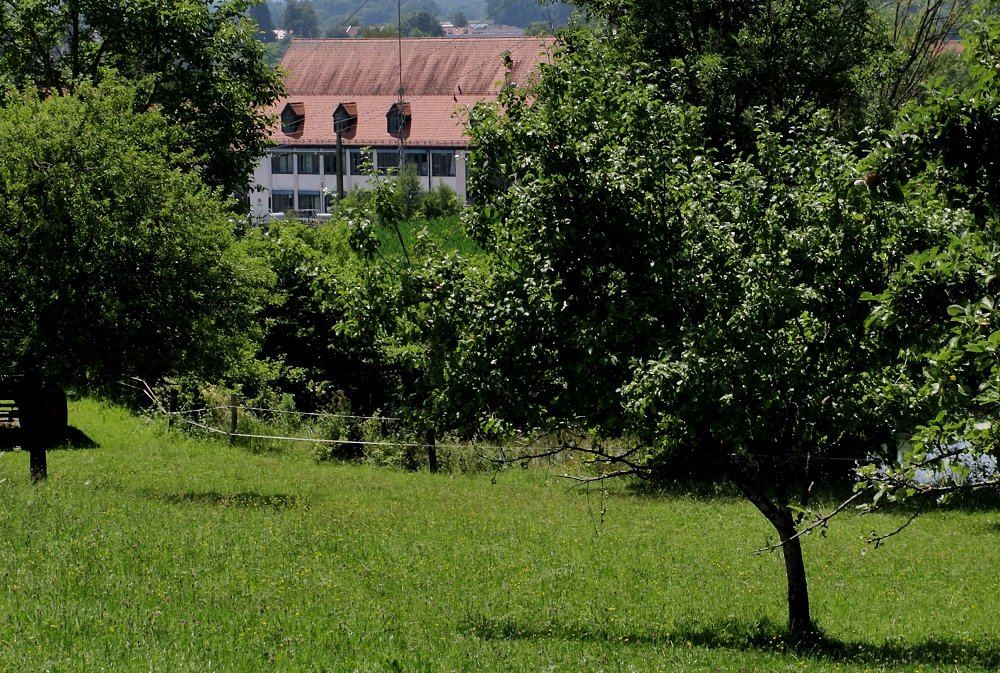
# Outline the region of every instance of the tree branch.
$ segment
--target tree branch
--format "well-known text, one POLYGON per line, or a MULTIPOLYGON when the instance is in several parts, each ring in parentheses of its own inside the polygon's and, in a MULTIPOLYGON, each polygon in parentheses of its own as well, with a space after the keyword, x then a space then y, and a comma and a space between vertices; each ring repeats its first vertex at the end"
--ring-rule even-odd
POLYGON ((760 554, 766 552, 772 552, 788 543, 809 533, 818 528, 825 528, 829 521, 846 509, 852 503, 863 495, 868 494, 868 488, 857 492, 842 502, 828 514, 823 516, 817 516, 814 522, 803 528, 787 539, 778 543, 754 550, 754 554, 760 554))
POLYGON ((898 534, 908 527, 925 509, 929 498, 923 498, 919 506, 904 523, 888 534, 877 535, 873 532, 866 540, 869 545, 873 544, 876 549, 879 547, 882 541, 898 534))

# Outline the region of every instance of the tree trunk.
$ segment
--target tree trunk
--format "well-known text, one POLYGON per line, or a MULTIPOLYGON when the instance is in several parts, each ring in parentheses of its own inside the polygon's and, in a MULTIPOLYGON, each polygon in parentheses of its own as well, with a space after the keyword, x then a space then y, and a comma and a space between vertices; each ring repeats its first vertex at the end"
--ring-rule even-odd
POLYGON ((817 637, 817 631, 812 621, 809 604, 808 589, 803 557, 799 537, 794 537, 797 531, 790 510, 781 507, 777 512, 779 520, 771 520, 781 539, 787 582, 788 621, 788 636, 791 643, 797 645, 813 643, 817 637))
POLYGON ((29 447, 29 468, 32 484, 47 480, 47 462, 46 449, 44 445, 38 445, 29 447))
POLYGON ((748 481, 734 477, 734 482, 744 494, 767 519, 778 533, 785 564, 787 587, 788 621, 788 634, 789 642, 794 645, 814 645, 820 636, 812 621, 809 604, 807 581, 801 547, 792 513, 785 503, 777 504, 748 481))

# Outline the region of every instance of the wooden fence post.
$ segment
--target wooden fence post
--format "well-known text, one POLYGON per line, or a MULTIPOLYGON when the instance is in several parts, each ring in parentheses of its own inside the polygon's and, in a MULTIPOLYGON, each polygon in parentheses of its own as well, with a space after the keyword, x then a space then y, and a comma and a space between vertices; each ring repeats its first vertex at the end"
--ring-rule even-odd
POLYGON ((432 473, 437 473, 439 469, 436 449, 435 432, 433 427, 427 430, 425 437, 425 441, 427 445, 429 465, 429 471, 432 473))
POLYGON ((174 417, 177 412, 178 398, 178 392, 176 388, 170 388, 168 395, 168 429, 172 429, 174 422, 174 417))
POLYGON ((238 420, 238 414, 237 410, 238 406, 238 398, 235 393, 230 396, 229 410, 230 412, 229 437, 230 444, 235 444, 238 420))

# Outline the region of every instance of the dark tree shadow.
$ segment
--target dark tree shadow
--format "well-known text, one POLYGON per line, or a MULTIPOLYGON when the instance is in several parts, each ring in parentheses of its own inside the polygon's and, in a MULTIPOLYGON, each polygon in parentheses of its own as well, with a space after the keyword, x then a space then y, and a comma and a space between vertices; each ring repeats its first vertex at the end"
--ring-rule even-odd
POLYGON ((298 496, 279 494, 263 494, 256 492, 223 493, 211 491, 202 493, 191 492, 180 494, 172 494, 148 493, 149 497, 161 500, 169 504, 182 505, 194 505, 216 507, 226 507, 251 510, 256 509, 272 509, 276 511, 298 508, 307 507, 306 502, 298 496))
MULTIPOLYGON (((66 437, 50 446, 45 450, 70 450, 99 448, 98 444, 81 430, 73 426, 68 426, 66 437)), ((0 450, 9 450, 19 447, 23 448, 27 446, 27 439, 18 427, 0 429, 0 450)))
POLYGON ((99 444, 75 426, 69 426, 67 430, 67 436, 64 443, 54 447, 56 449, 69 449, 73 450, 84 449, 92 449, 99 448, 99 444))
POLYGON ((631 633, 607 630, 578 623, 547 622, 539 624, 523 623, 507 618, 481 616, 467 620, 466 628, 469 633, 488 640, 539 640, 554 639, 587 643, 604 642, 619 646, 625 641, 634 645, 696 646, 705 648, 778 653, 794 652, 795 657, 844 663, 883 665, 890 662, 902 665, 917 664, 945 664, 958 667, 973 666, 991 670, 1000 669, 1000 640, 985 637, 970 641, 943 637, 912 641, 899 638, 880 643, 841 640, 823 636, 814 644, 807 646, 793 646, 787 641, 785 627, 770 620, 741 621, 737 620, 724 620, 708 623, 682 623, 667 633, 635 631, 631 633))

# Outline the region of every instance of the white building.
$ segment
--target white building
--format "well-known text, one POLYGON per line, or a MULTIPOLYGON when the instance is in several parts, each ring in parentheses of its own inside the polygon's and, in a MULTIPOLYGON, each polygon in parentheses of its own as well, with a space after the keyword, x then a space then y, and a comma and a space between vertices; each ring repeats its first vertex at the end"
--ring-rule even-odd
POLYGON ((371 168, 380 173, 397 166, 401 155, 415 164, 425 190, 448 184, 463 200, 466 192, 466 160, 468 144, 460 112, 482 100, 494 100, 505 80, 525 85, 540 63, 551 60, 552 41, 540 38, 416 38, 400 40, 364 39, 293 39, 280 65, 288 72, 284 83, 289 94, 269 110, 280 118, 272 135, 278 146, 271 148, 254 173, 254 184, 249 194, 251 214, 256 217, 292 210, 328 211, 328 196, 336 196, 338 185, 335 114, 340 123, 343 161, 343 186, 345 193, 368 184, 371 168), (402 105, 399 94, 401 73, 403 89, 402 105))

